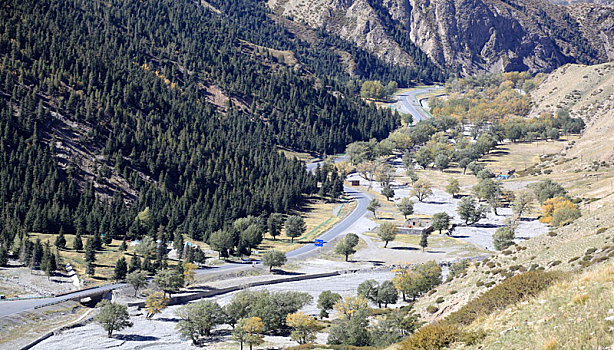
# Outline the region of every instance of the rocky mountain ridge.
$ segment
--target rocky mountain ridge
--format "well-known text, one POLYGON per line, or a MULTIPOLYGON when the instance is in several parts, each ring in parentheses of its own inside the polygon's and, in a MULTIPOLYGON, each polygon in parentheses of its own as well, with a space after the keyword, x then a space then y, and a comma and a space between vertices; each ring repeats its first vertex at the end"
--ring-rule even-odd
POLYGON ((534 72, 549 72, 566 63, 596 64, 614 59, 614 7, 588 3, 566 6, 553 4, 544 0, 435 0, 426 2, 413 0, 268 0, 268 6, 277 14, 305 23, 314 28, 323 28, 357 44, 389 62, 404 65, 414 65, 413 49, 421 51, 440 67, 465 75, 486 71, 494 72, 518 70, 534 72))

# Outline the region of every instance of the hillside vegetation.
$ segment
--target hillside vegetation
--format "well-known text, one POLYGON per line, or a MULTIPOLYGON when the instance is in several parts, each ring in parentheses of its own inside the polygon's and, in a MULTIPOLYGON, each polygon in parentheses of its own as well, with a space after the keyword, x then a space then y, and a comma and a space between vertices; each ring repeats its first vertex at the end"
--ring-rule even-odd
POLYGON ((567 140, 567 145, 562 152, 540 156, 538 163, 505 184, 509 187, 519 189, 539 180, 552 179, 562 184, 582 210, 582 216, 569 224, 551 228, 549 233, 516 244, 487 259, 472 263, 466 271, 449 282, 437 287, 435 291, 418 299, 414 307, 425 321, 435 323, 407 340, 401 347, 411 349, 422 347, 412 347, 418 339, 438 343, 433 348, 496 348, 504 344, 512 348, 575 349, 585 347, 611 346, 613 339, 611 333, 612 308, 610 292, 612 280, 612 259, 614 255, 614 192, 612 185, 614 178, 613 163, 602 160, 600 152, 611 155, 611 145, 602 137, 613 134, 608 128, 612 118, 609 109, 610 92, 607 83, 614 76, 607 64, 595 66, 565 66, 548 76, 531 93, 533 105, 532 115, 537 116, 568 109, 571 115, 585 118, 589 128, 576 140, 567 140), (534 291, 510 304, 493 307, 473 318, 462 317, 462 322, 455 316, 463 313, 472 305, 483 305, 490 292, 506 285, 512 276, 523 276, 528 271, 564 272, 565 278, 551 285, 538 285, 534 291), (564 94, 546 96, 554 88, 569 91, 582 91, 574 101, 564 94), (597 112, 587 117, 582 110, 592 110, 597 112))
MULTIPOLYGON (((265 9, 256 2, 224 2, 219 10, 186 1, 112 2, 108 4, 76 0, 70 1, 13 1, 0 8, 0 105, 2 234, 0 238, 2 246, 16 252, 26 231, 57 233, 62 227, 66 233, 92 234, 109 233, 115 237, 132 239, 148 234, 168 239, 179 232, 204 241, 210 233, 247 214, 264 215, 273 212, 286 212, 298 206, 305 195, 317 190, 315 178, 304 171, 304 164, 277 153, 277 145, 321 153, 336 153, 352 141, 384 137, 399 124, 399 116, 364 103, 358 96, 358 87, 329 52, 302 42, 268 18, 265 9), (292 48, 302 64, 283 58, 279 53, 292 48), (148 221, 135 220, 137 213, 150 208, 148 221)), ((356 48, 356 62, 368 65, 371 77, 387 81, 408 75, 402 68, 393 67, 356 48)))

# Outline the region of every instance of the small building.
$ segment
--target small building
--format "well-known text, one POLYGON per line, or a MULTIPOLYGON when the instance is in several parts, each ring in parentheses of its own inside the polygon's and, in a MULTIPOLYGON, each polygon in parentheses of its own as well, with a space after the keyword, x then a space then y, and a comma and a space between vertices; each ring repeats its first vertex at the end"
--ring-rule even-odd
POLYGON ((515 171, 515 169, 511 169, 513 170, 505 170, 501 171, 497 174, 496 175, 496 179, 499 180, 505 180, 509 179, 514 175, 515 171))
POLYGON ((351 186, 360 186, 360 180, 351 180, 350 183, 351 181, 351 186))
POLYGON ((433 230, 432 221, 432 217, 424 217, 414 216, 405 221, 403 225, 397 228, 399 234, 413 234, 420 235, 424 233, 431 233, 433 230))

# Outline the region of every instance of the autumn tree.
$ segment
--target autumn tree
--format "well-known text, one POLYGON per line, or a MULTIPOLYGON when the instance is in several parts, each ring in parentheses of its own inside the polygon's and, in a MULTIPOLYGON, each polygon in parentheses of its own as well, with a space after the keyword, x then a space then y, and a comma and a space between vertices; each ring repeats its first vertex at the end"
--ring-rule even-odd
POLYGON ((374 198, 372 199, 371 199, 367 207, 367 210, 372 212, 375 218, 377 218, 376 213, 376 212, 381 206, 381 204, 378 199, 374 198))
POLYGON ((145 309, 147 312, 146 318, 151 319, 155 315, 162 312, 163 309, 165 309, 170 301, 170 298, 166 296, 163 292, 155 292, 150 294, 146 298, 145 305, 145 309))
POLYGON ((453 179, 450 179, 447 186, 446 187, 446 192, 451 195, 454 199, 460 192, 460 188, 459 181, 455 178, 451 178, 453 179))
POLYGON ((345 261, 348 261, 349 255, 350 255, 356 252, 354 249, 359 242, 359 238, 356 234, 352 233, 348 233, 343 237, 335 247, 335 254, 345 255, 345 261))
POLYGON ((245 318, 239 320, 233 331, 232 338, 240 343, 241 350, 243 349, 243 344, 247 343, 252 350, 253 345, 261 344, 264 340, 262 334, 264 330, 264 325, 260 317, 251 317, 245 318))
POLYGON ((100 323, 107 333, 108 338, 112 337, 113 331, 119 331, 125 328, 133 326, 128 313, 127 306, 118 303, 114 303, 107 300, 104 300, 97 304, 97 307, 100 308, 99 312, 94 318, 96 322, 100 323))
POLYGON ((441 234, 443 230, 447 230, 450 224, 451 218, 446 212, 441 212, 433 214, 432 223, 433 229, 438 230, 440 235, 441 234))
POLYGON ((269 271, 272 271, 273 266, 274 267, 280 267, 284 265, 286 263, 287 259, 286 255, 282 252, 277 250, 272 250, 267 252, 262 256, 262 264, 269 267, 269 271))
POLYGON ((195 276, 197 267, 197 265, 193 263, 186 260, 182 263, 183 267, 183 271, 184 283, 187 285, 191 284, 195 280, 195 276))
POLYGON ((513 201, 511 206, 513 211, 518 217, 522 217, 522 215, 526 213, 531 211, 533 206, 534 197, 533 193, 527 190, 521 190, 515 193, 515 197, 513 201))
POLYGON ((333 309, 334 305, 342 299, 340 294, 331 292, 330 290, 326 290, 321 292, 318 298, 317 306, 320 308, 320 318, 325 318, 329 316, 328 311, 333 309))
POLYGON ((338 312, 345 318, 350 319, 362 310, 368 310, 368 302, 366 298, 360 295, 355 296, 347 296, 345 297, 334 305, 334 309, 338 312))
POLYGON ((414 204, 412 200, 407 197, 404 197, 400 202, 397 206, 397 207, 401 213, 404 217, 406 220, 408 215, 412 215, 414 212, 414 204))
POLYGON ((397 233, 397 229, 396 225, 392 223, 386 222, 387 223, 382 223, 377 229, 377 236, 385 242, 384 248, 386 248, 389 241, 394 241, 395 238, 397 233))
POLYGON ((416 197, 420 202, 423 202, 428 196, 432 195, 432 185, 428 181, 420 179, 415 183, 411 192, 411 195, 416 197))
POLYGON ((566 198, 562 197, 556 197, 545 200, 542 206, 542 216, 539 220, 544 223, 549 223, 555 226, 561 226, 572 222, 581 216, 581 212, 576 206, 576 205, 566 198))
POLYGON ((134 297, 138 296, 137 295, 138 290, 146 286, 147 284, 147 273, 143 271, 135 270, 135 271, 128 273, 126 277, 126 282, 131 285, 134 289, 134 297))
POLYGON ((297 341, 300 345, 310 343, 316 338, 316 334, 320 327, 317 322, 314 318, 299 311, 299 312, 288 314, 286 318, 286 324, 293 329, 290 336, 292 340, 297 341))

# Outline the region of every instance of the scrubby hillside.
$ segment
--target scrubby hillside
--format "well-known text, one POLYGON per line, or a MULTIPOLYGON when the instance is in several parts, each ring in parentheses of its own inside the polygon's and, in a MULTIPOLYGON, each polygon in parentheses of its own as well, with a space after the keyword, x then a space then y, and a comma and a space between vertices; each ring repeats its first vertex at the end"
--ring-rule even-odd
POLYGON ((613 163, 614 159, 614 114, 614 63, 606 63, 599 65, 590 66, 580 65, 567 65, 560 68, 548 76, 542 84, 531 93, 533 98, 534 106, 531 114, 535 116, 545 112, 553 113, 560 109, 566 109, 574 116, 582 117, 586 121, 587 127, 583 135, 566 153, 567 158, 574 159, 579 167, 593 166, 593 161, 613 163))
MULTIPOLYGON (((612 344, 611 321, 614 317, 609 300, 612 280, 611 274, 614 255, 614 172, 612 141, 614 137, 612 107, 614 69, 612 63, 593 66, 567 65, 550 74, 532 93, 534 116, 543 113, 562 113, 567 109, 572 117, 582 116, 589 126, 578 139, 567 137, 567 145, 561 153, 540 156, 540 162, 515 178, 506 182, 506 186, 519 189, 539 180, 551 179, 563 185, 582 210, 582 216, 572 223, 558 228, 552 227, 547 234, 523 241, 502 251, 483 261, 473 263, 464 274, 440 286, 432 293, 419 299, 414 306, 426 322, 446 320, 443 325, 450 323, 448 317, 508 278, 531 270, 562 271, 566 277, 533 298, 518 300, 507 307, 490 309, 468 324, 461 324, 460 329, 475 338, 468 342, 479 348, 496 348, 502 344, 514 348, 577 348, 581 345, 602 346, 612 344)), ((459 335, 451 336, 457 343, 453 347, 467 348, 459 335)), ((444 329, 433 326, 428 331, 444 329)), ((411 341, 404 344, 409 350, 411 341)))

